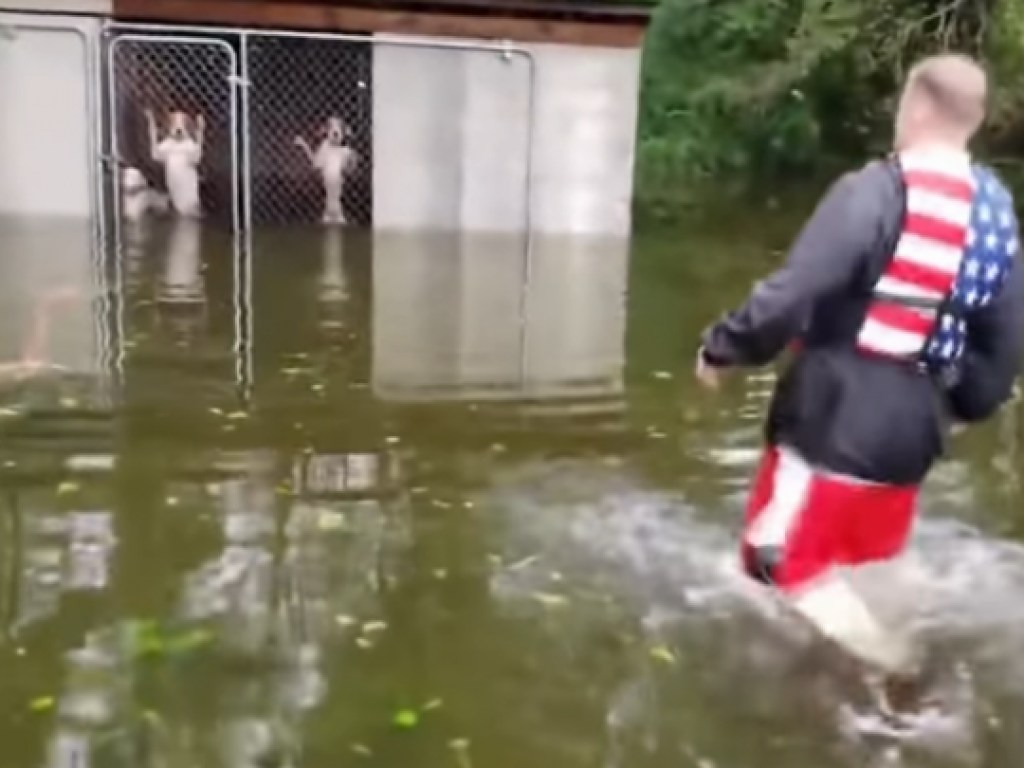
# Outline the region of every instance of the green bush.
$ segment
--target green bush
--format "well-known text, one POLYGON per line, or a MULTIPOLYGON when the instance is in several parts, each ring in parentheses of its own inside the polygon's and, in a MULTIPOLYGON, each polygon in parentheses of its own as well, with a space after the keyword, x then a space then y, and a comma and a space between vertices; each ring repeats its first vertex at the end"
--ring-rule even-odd
POLYGON ((641 210, 669 211, 710 189, 748 189, 816 177, 835 165, 885 150, 890 140, 893 97, 908 66, 921 55, 940 50, 959 50, 983 57, 993 74, 995 89, 986 146, 1010 152, 1024 134, 1024 0, 886 0, 662 0, 655 12, 644 49, 636 190, 641 210))

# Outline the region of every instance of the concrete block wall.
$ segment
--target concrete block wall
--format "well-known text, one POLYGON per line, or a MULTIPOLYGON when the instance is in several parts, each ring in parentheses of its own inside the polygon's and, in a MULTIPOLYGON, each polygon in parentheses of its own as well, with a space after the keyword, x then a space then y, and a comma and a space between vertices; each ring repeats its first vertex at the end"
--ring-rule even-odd
POLYGON ((629 231, 639 82, 640 50, 535 44, 523 46, 533 58, 532 107, 530 65, 526 56, 482 50, 449 50, 382 43, 374 51, 374 223, 381 228, 507 232, 522 231, 528 220, 536 234, 626 236, 629 231), (533 165, 528 185, 527 170, 533 165))
MULTIPOLYGON (((81 16, 26 14, 0 10, 0 110, 0 210, 0 214, 88 217, 92 212, 92 154, 89 104, 91 83, 90 46, 99 38, 100 19, 81 16)), ((57 3, 68 10, 91 10, 100 7, 94 3, 57 3)))

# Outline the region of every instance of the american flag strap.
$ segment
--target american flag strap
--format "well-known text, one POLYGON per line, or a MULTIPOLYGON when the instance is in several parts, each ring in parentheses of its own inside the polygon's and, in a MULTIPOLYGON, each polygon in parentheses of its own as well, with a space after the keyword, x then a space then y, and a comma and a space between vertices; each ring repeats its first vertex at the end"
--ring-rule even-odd
POLYGON ((965 153, 919 151, 901 153, 899 163, 906 190, 906 204, 903 226, 891 259, 874 287, 874 294, 857 337, 857 347, 873 354, 897 358, 915 357, 922 352, 936 326, 940 307, 953 290, 966 250, 975 189, 970 157, 965 153))

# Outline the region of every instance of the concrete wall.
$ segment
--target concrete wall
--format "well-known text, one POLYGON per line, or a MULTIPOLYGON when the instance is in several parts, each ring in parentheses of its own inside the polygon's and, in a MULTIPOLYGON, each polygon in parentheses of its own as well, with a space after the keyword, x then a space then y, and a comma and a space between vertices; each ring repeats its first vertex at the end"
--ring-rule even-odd
POLYGON ((0 214, 86 216, 90 215, 92 195, 89 109, 90 67, 89 60, 90 42, 98 39, 101 20, 87 17, 37 15, 0 12, 0 116, 0 210, 0 214))
POLYGON ((529 211, 535 233, 625 236, 629 231, 640 62, 640 50, 540 44, 526 45, 536 70, 532 91, 532 146, 530 60, 526 56, 482 50, 450 50, 381 43, 374 51, 374 221, 377 227, 505 232, 523 231, 529 211), (533 164, 530 199, 526 172, 531 159, 533 164))
POLYGON ((0 0, 0 11, 32 11, 42 13, 72 13, 102 15, 108 15, 112 13, 112 0, 0 0))
POLYGON ((623 386, 625 303, 629 242, 624 239, 550 236, 536 239, 529 260, 520 238, 496 235, 463 236, 443 234, 432 237, 379 232, 374 241, 373 294, 373 385, 375 396, 391 401, 482 399, 507 400, 534 398, 619 395, 623 386))

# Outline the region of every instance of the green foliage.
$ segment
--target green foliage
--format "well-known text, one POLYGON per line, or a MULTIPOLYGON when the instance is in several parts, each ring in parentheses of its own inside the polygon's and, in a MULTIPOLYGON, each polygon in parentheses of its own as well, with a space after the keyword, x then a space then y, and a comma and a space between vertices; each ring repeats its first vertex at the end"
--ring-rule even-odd
POLYGON ((640 208, 667 208, 685 199, 689 190, 740 183, 744 185, 812 176, 841 161, 883 151, 890 141, 893 97, 908 66, 921 55, 941 50, 957 50, 983 56, 992 71, 996 87, 989 139, 1004 137, 1007 143, 1024 132, 1024 0, 735 0, 663 0, 654 14, 644 53, 637 187, 640 208))

